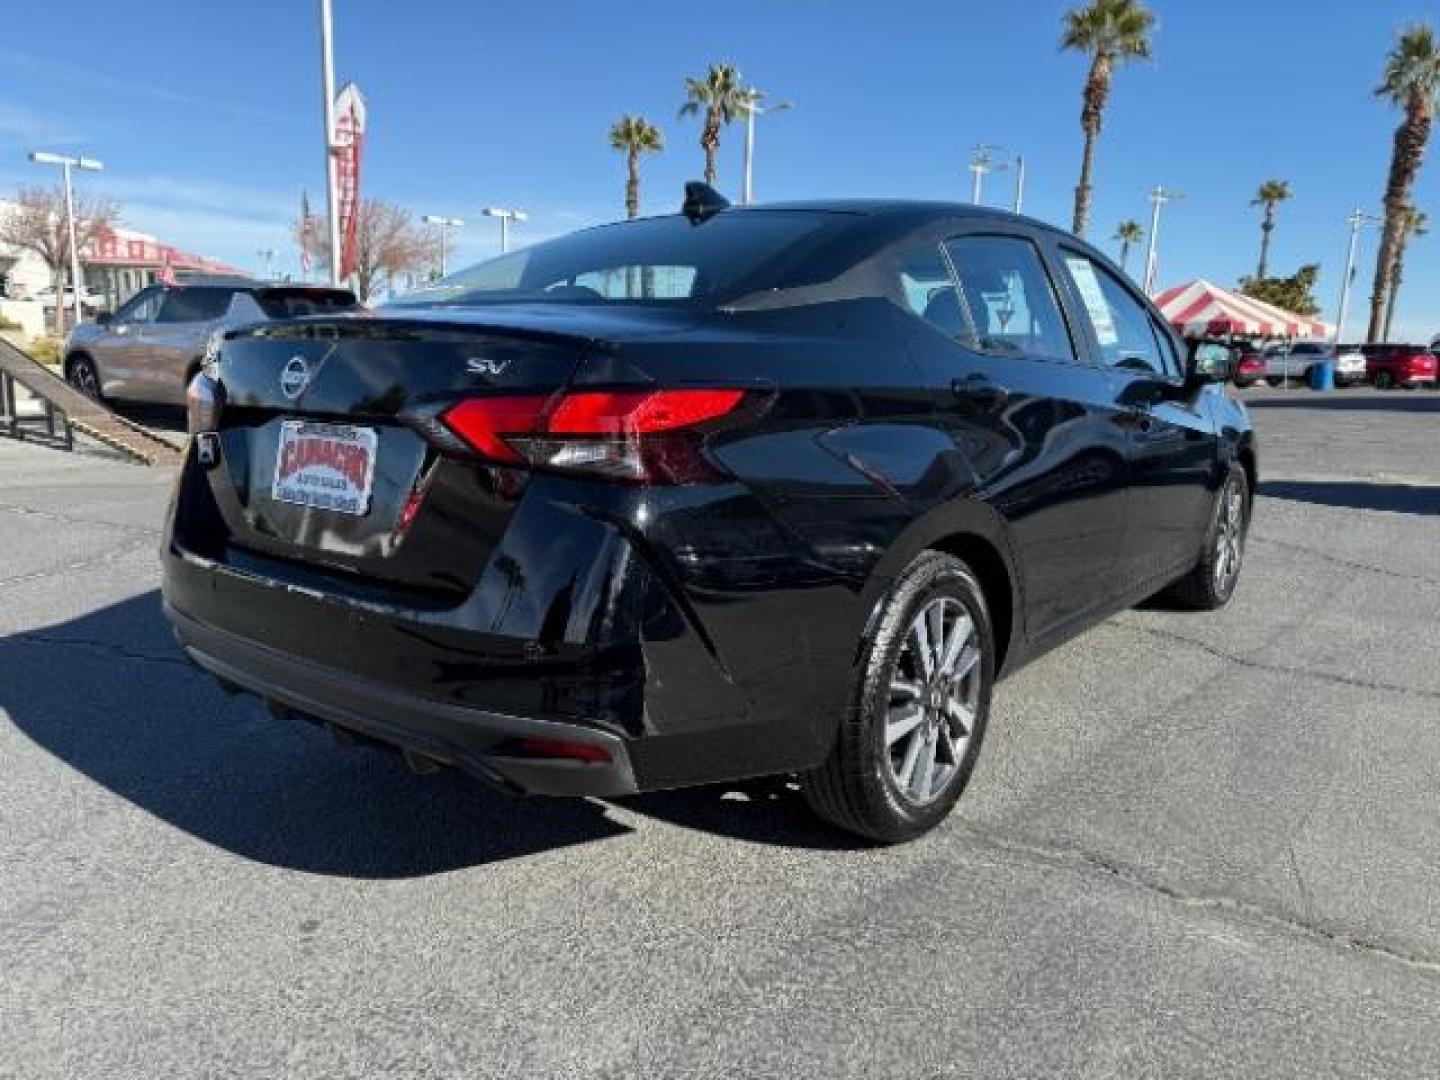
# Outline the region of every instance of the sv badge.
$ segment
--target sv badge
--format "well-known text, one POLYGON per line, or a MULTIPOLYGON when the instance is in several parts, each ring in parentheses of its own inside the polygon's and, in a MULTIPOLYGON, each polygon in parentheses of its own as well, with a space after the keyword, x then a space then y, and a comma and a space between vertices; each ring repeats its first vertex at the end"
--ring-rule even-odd
POLYGON ((510 361, 504 358, 484 357, 471 357, 466 360, 466 370, 469 374, 495 377, 501 375, 509 365, 510 361))

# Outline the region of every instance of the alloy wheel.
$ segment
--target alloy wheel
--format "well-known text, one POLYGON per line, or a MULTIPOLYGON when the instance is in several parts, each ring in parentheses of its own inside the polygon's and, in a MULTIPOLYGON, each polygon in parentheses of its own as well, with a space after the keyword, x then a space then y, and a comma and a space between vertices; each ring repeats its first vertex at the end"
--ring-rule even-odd
POLYGON ((1243 549, 1245 526, 1244 493, 1238 480, 1231 478, 1226 484, 1221 497, 1220 517, 1216 535, 1214 569, 1216 591, 1222 596, 1227 596, 1239 573, 1243 549))
POLYGON ((928 602, 913 619, 892 673, 884 737, 884 756, 889 775, 901 794, 913 805, 924 805, 939 798, 959 774, 974 729, 980 696, 982 671, 981 640, 973 620, 962 603, 950 597, 939 597, 928 602))
POLYGON ((89 363, 82 360, 73 365, 70 374, 70 383, 79 391, 92 399, 99 400, 100 394, 98 382, 94 369, 89 363))

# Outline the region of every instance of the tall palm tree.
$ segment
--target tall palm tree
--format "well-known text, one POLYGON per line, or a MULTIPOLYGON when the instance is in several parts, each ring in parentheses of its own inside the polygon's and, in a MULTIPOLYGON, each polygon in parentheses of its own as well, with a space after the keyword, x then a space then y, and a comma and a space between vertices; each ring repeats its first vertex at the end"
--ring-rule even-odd
POLYGON ((700 144, 705 154, 705 183, 715 186, 717 178, 716 163, 722 126, 729 124, 742 115, 748 102, 748 90, 739 71, 732 65, 722 62, 710 66, 706 75, 700 79, 687 77, 685 81, 687 100, 679 111, 679 116, 704 115, 700 144))
POLYGON ((1276 212, 1279 204, 1292 198, 1293 192, 1288 182, 1281 180, 1267 180, 1261 184, 1250 205, 1263 207, 1263 214, 1261 226, 1262 237, 1256 278, 1263 279, 1267 277, 1269 253, 1272 233, 1275 227, 1276 212))
POLYGON ((1390 288, 1387 300, 1383 332, 1384 341, 1390 339, 1394 316, 1403 276, 1403 264, 1409 241, 1428 235, 1428 218, 1425 212, 1409 206, 1406 212, 1405 225, 1392 267, 1390 288))
POLYGON ((625 196, 627 218, 634 219, 639 215, 640 201, 640 154, 658 152, 663 149, 663 134, 657 126, 640 116, 627 114, 612 125, 609 135, 611 149, 626 152, 628 169, 625 196))
POLYGON ((1140 0, 1092 0, 1088 5, 1069 11, 1064 18, 1061 49, 1086 53, 1091 60, 1082 100, 1081 126, 1085 139, 1080 178, 1076 189, 1072 230, 1078 236, 1084 235, 1089 220, 1095 146, 1102 127, 1103 114, 1108 102, 1113 74, 1116 68, 1132 60, 1149 58, 1151 54, 1150 34, 1155 24, 1155 17, 1140 0))
POLYGON ((1377 257, 1367 341, 1378 341, 1383 327, 1384 311, 1392 284, 1397 249, 1401 244, 1413 188, 1431 133, 1440 85, 1440 45, 1431 26, 1417 23, 1405 29, 1387 58, 1383 80, 1376 93, 1404 109, 1404 118, 1395 131, 1385 197, 1384 227, 1377 257))
POLYGON ((1119 224, 1112 239, 1120 244, 1120 264, 1122 269, 1127 269, 1128 257, 1132 246, 1139 244, 1146 234, 1140 223, 1132 219, 1126 219, 1119 224))

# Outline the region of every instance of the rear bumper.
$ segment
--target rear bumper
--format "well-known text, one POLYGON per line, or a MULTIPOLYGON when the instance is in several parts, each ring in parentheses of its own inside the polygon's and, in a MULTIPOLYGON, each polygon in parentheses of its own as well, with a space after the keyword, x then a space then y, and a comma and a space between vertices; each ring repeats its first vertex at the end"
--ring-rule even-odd
POLYGON ((596 728, 513 716, 431 700, 403 690, 289 656, 187 616, 167 601, 165 610, 180 644, 192 662, 229 684, 317 720, 439 761, 514 793, 586 796, 634 794, 637 787, 626 741, 596 728), (519 741, 533 738, 565 741, 602 749, 610 758, 605 762, 539 757, 517 752, 519 741))

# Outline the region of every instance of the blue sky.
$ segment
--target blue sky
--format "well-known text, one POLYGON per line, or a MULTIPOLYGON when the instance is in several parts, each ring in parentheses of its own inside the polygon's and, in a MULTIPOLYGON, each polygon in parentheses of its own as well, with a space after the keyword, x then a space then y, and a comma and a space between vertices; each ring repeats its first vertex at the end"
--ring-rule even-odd
MULTIPOLYGON (((1029 162, 1027 212, 1066 225, 1081 148, 1078 115, 1084 61, 1056 50, 1064 0, 882 4, 857 0, 733 0, 721 6, 649 2, 493 4, 447 0, 335 0, 337 77, 361 83, 372 120, 363 179, 365 193, 469 221, 458 241, 460 260, 493 251, 497 224, 478 216, 480 205, 521 206, 533 216, 519 234, 534 240, 622 214, 623 161, 606 144, 607 125, 623 111, 640 112, 663 127, 668 149, 645 164, 645 209, 673 208, 683 181, 702 172, 696 121, 676 119, 684 79, 717 58, 736 62, 751 83, 794 102, 793 111, 760 122, 756 192, 762 201, 838 194, 967 199, 969 147, 983 141, 1023 150, 1029 162)), ((288 230, 304 186, 317 204, 323 196, 315 6, 310 0, 254 0, 241 6, 168 0, 118 7, 107 0, 69 0, 64 19, 34 3, 7 13, 0 48, 0 193, 52 177, 23 159, 28 146, 80 151, 106 160, 107 172, 82 181, 119 199, 125 222, 186 248, 254 268, 258 248, 279 248, 282 268, 296 265, 288 230), (46 63, 67 28, 60 61, 46 63)), ((1357 205, 1378 211, 1396 113, 1371 94, 1397 28, 1437 10, 1423 1, 1153 0, 1160 22, 1153 61, 1119 73, 1100 147, 1092 240, 1105 240, 1124 216, 1148 221, 1147 191, 1158 182, 1188 195, 1167 209, 1161 233, 1161 283, 1203 275, 1228 285, 1255 267, 1259 214, 1247 203, 1261 179, 1288 178, 1297 196, 1281 210, 1271 268, 1287 273, 1303 261, 1323 264, 1319 298, 1333 319, 1346 240, 1345 216, 1357 205)), ((1413 247, 1398 319, 1406 335, 1426 338, 1440 329, 1440 234, 1413 247)), ((721 144, 722 188, 738 190, 742 131, 736 126, 721 144)), ((1416 202, 1440 223, 1440 165, 1432 161, 1419 180, 1416 202)), ((1371 281, 1375 235, 1362 248, 1359 307, 1371 281)), ((986 196, 1008 199, 1009 177, 992 175, 986 196)))

